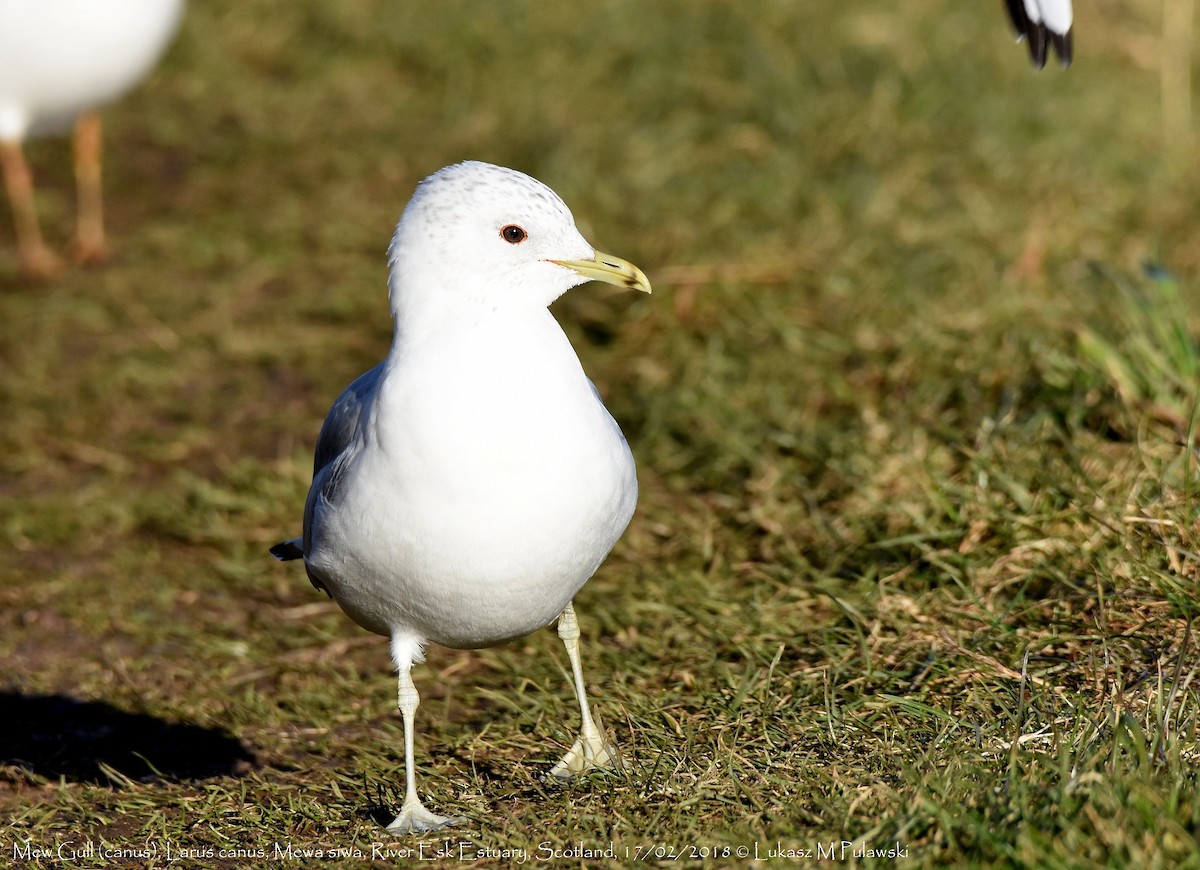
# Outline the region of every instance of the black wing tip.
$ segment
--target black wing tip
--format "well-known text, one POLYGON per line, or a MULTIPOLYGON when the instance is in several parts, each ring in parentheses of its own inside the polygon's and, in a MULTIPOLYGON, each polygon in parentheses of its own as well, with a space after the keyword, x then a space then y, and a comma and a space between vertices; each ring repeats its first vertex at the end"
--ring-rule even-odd
POLYGON ((1048 55, 1049 43, 1047 38, 1048 32, 1042 25, 1031 23, 1028 33, 1028 47, 1034 68, 1039 71, 1044 69, 1048 55))
POLYGON ((1061 34, 1050 30, 1041 24, 1033 24, 1028 30, 1028 45, 1033 66, 1038 71, 1044 69, 1050 54, 1051 47, 1058 58, 1060 65, 1065 69, 1071 65, 1073 58, 1073 39, 1071 30, 1061 34))
POLYGON ((1017 34, 1018 42, 1024 39, 1028 36, 1029 24, 1028 19, 1024 11, 1023 0, 1006 0, 1006 7, 1012 24, 1017 34))
POLYGON ((1059 33, 1052 31, 1041 22, 1032 22, 1025 13, 1023 0, 1006 0, 1006 7, 1013 27, 1017 34, 1017 42, 1026 41, 1034 69, 1039 71, 1045 68, 1051 47, 1057 56, 1061 65, 1064 69, 1069 67, 1073 59, 1073 47, 1072 30, 1068 29, 1066 33, 1059 33))
POLYGON ((1051 40, 1061 65, 1064 69, 1069 67, 1073 59, 1073 41, 1072 30, 1068 29, 1065 34, 1051 33, 1051 40))
POLYGON ((302 549, 295 540, 288 540, 275 545, 269 549, 270 554, 280 561, 288 561, 304 558, 304 554, 302 549))

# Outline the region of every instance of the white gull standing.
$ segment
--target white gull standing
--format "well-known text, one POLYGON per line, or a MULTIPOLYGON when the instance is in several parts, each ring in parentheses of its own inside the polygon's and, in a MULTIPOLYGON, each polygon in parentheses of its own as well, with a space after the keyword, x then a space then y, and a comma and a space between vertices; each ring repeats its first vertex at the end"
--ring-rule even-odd
POLYGON ((79 199, 74 255, 83 262, 101 259, 106 254, 101 202, 101 124, 96 109, 132 88, 152 67, 168 44, 181 18, 185 0, 0 0, 0 164, 14 215, 21 267, 28 274, 45 277, 57 271, 59 261, 43 240, 34 203, 32 176, 20 147, 27 138, 75 128, 75 167, 79 199))
POLYGON ((395 327, 392 346, 384 361, 355 380, 334 403, 317 438, 313 480, 304 511, 303 535, 271 548, 278 559, 304 558, 309 578, 362 627, 388 637, 399 674, 398 698, 405 734, 406 799, 390 830, 401 832, 435 830, 455 820, 425 810, 415 785, 413 720, 420 699, 410 674, 427 641, 462 649, 482 648, 518 638, 558 620, 582 714, 582 735, 550 774, 561 777, 618 763, 616 751, 589 710, 579 656, 579 631, 571 600, 607 556, 632 517, 637 495, 635 466, 629 447, 547 306, 569 289, 592 279, 650 293, 645 274, 624 260, 595 251, 577 230, 570 210, 550 188, 520 172, 479 162, 465 162, 442 169, 420 183, 399 222, 390 249, 389 295, 395 327))

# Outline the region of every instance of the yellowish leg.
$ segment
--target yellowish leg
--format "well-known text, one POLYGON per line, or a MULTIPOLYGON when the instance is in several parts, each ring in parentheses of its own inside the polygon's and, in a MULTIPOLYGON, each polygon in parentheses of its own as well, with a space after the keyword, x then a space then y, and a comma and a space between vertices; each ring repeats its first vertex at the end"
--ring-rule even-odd
POLYGON ((616 746, 605 739, 601 723, 591 715, 584 685, 579 649, 580 632, 572 604, 568 604, 558 621, 558 633, 564 644, 571 664, 575 692, 580 705, 582 720, 581 735, 572 747, 550 772, 549 776, 560 779, 569 779, 588 770, 619 767, 620 759, 616 746))
POLYGON ((4 182, 14 217, 21 270, 30 276, 44 278, 51 277, 59 271, 61 263, 44 242, 36 213, 32 175, 26 162, 19 141, 0 141, 0 166, 3 172, 4 182))
POLYGON ((456 822, 456 819, 436 815, 424 807, 417 793, 414 757, 414 721, 420 698, 411 678, 411 663, 398 662, 399 674, 398 705, 403 717, 405 748, 406 796, 399 814, 386 828, 393 833, 405 833, 434 831, 456 822))
POLYGON ((104 261, 109 254, 104 231, 101 169, 103 140, 101 119, 97 112, 88 112, 79 116, 76 122, 73 153, 77 188, 77 215, 76 234, 72 248, 73 257, 80 263, 94 263, 104 261))

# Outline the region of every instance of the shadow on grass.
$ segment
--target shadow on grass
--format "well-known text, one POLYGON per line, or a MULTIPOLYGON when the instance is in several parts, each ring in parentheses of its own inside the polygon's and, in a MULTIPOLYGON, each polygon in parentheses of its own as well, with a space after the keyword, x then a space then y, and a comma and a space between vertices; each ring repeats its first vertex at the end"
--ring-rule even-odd
POLYGON ((191 780, 242 773, 257 763, 252 754, 234 737, 221 729, 165 721, 151 715, 128 712, 101 701, 83 701, 63 695, 29 695, 8 691, 0 694, 0 764, 13 765, 44 779, 120 785, 127 781, 147 781, 156 779, 191 780))

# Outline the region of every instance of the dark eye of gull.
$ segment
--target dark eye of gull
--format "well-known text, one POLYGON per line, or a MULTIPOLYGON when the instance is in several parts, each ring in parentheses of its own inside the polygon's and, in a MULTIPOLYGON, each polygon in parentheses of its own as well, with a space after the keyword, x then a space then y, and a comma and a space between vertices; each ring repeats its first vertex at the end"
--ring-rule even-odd
POLYGON ((519 226, 515 225, 506 225, 501 229, 500 233, 503 239, 511 244, 518 244, 524 241, 528 236, 525 230, 519 226))

